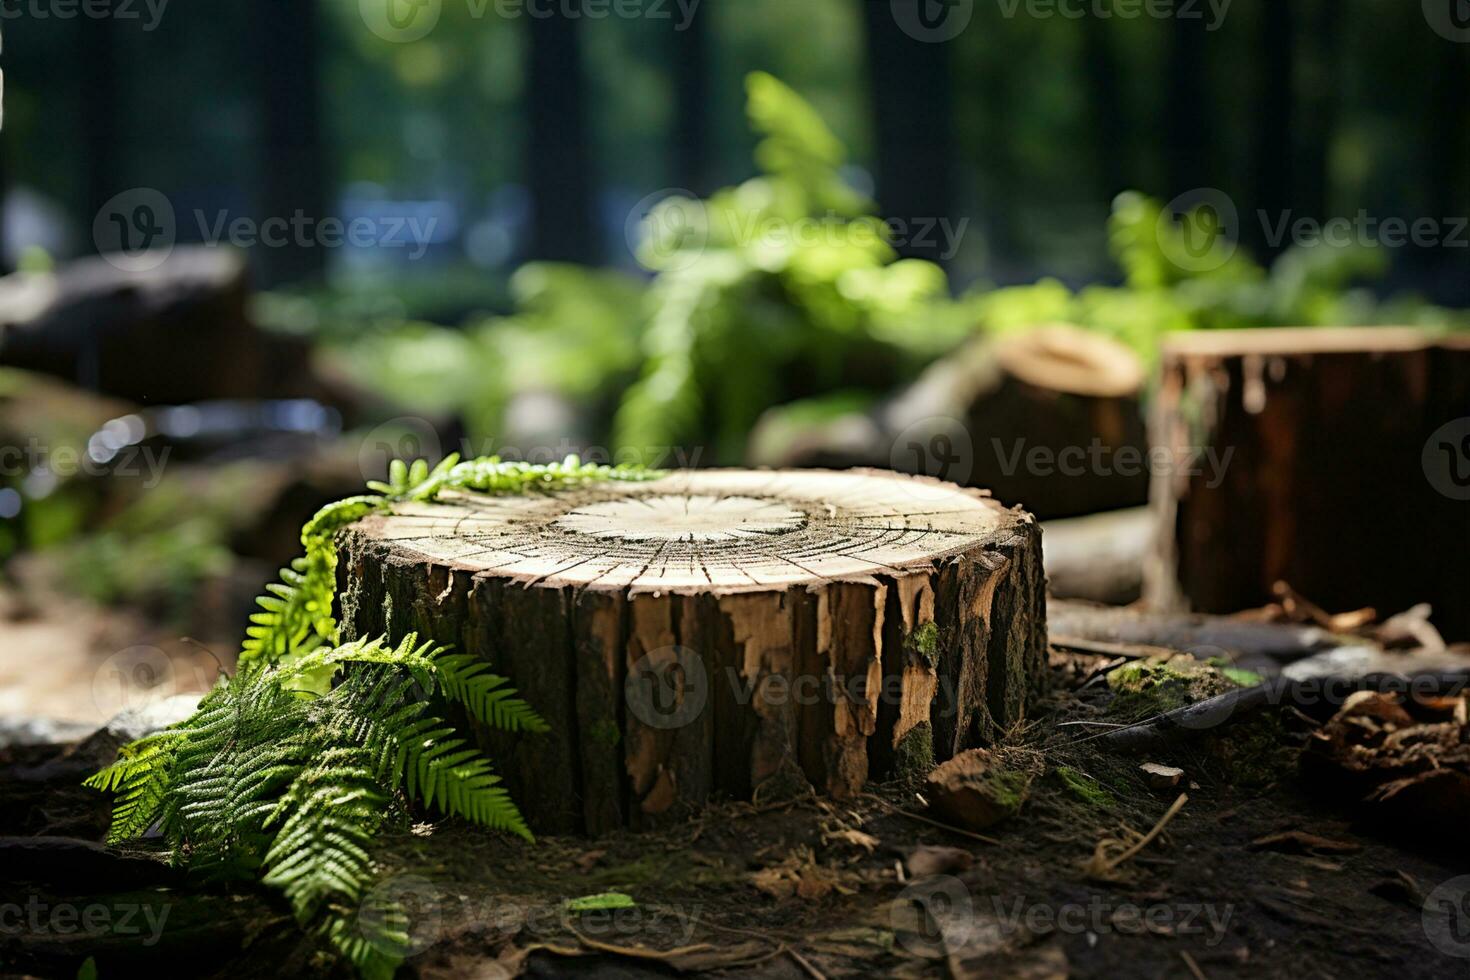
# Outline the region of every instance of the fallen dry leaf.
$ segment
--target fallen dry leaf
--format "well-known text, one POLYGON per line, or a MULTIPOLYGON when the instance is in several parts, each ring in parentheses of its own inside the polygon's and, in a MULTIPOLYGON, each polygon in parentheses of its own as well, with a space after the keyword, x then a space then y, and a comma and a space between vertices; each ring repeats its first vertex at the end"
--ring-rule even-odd
POLYGON ((833 869, 819 864, 815 861, 809 849, 803 847, 795 850, 780 864, 759 870, 750 876, 750 883, 762 892, 779 899, 798 897, 808 900, 820 899, 834 892, 841 894, 853 894, 856 890, 843 884, 840 875, 833 869))
POLYGON ((1156 763, 1144 763, 1140 767, 1152 789, 1163 790, 1174 788, 1179 784, 1184 774, 1182 769, 1171 767, 1156 763))

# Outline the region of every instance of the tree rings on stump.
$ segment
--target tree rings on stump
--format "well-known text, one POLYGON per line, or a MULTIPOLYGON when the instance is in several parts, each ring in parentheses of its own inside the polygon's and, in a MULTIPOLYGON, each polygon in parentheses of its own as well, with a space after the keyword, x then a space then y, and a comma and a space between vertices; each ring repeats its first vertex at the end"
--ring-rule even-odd
POLYGON ((525 737, 484 733, 532 827, 549 832, 600 831, 676 818, 710 798, 761 799, 811 786, 840 798, 858 792, 868 779, 902 774, 988 741, 1021 718, 1045 668, 1044 587, 1038 526, 1028 514, 1002 507, 982 491, 879 471, 682 471, 644 483, 613 482, 520 496, 446 492, 434 503, 401 505, 342 531, 339 577, 344 635, 399 637, 411 631, 485 658, 548 719, 552 733, 525 737))

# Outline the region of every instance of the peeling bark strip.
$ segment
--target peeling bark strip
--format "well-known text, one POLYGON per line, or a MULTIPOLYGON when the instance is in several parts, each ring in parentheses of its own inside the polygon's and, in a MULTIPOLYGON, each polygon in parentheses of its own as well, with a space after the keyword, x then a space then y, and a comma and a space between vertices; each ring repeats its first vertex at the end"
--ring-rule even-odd
POLYGON ((1360 327, 1199 332, 1172 336, 1164 348, 1151 443, 1169 465, 1155 467, 1150 501, 1160 532, 1156 550, 1145 563, 1145 595, 1156 609, 1227 613, 1273 601, 1272 585, 1280 579, 1328 610, 1373 607, 1386 616, 1427 601, 1446 639, 1470 639, 1470 564, 1465 547, 1470 533, 1470 336, 1436 336, 1420 329, 1360 327))
POLYGON ((619 483, 527 496, 446 493, 437 503, 402 505, 394 514, 369 518, 341 532, 339 586, 344 637, 419 634, 485 657, 548 719, 552 734, 528 737, 484 736, 530 823, 541 832, 599 832, 677 819, 712 798, 761 799, 811 787, 839 797, 859 792, 864 783, 987 741, 1021 718, 1044 677, 1045 628, 1039 527, 1027 513, 1003 508, 983 492, 879 471, 823 472, 695 471, 640 484, 619 483))

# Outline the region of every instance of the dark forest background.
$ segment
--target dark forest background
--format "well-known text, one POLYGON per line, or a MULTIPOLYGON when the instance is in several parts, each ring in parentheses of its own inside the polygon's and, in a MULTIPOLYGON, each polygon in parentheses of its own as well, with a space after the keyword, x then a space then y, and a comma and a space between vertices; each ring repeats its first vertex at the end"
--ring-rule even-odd
MULTIPOLYGON (((665 18, 497 17, 494 8, 447 0, 437 29, 411 44, 389 43, 365 28, 357 0, 261 0, 247 5, 174 1, 158 23, 31 16, 13 9, 5 23, 6 123, 1 146, 6 265, 13 266, 28 245, 61 257, 92 251, 91 217, 113 195, 138 185, 161 189, 179 209, 251 215, 366 213, 386 200, 444 216, 430 254, 418 262, 380 250, 254 249, 257 283, 269 287, 325 275, 348 288, 357 276, 491 285, 525 260, 556 259, 637 268, 624 239, 628 209, 650 192, 681 187, 702 195, 748 176, 754 138, 744 120, 742 78, 753 69, 770 71, 810 98, 859 163, 849 176, 891 215, 970 219, 958 252, 946 262, 954 284, 1028 282, 1045 273, 1074 284, 1118 277, 1107 256, 1105 222, 1113 196, 1131 187, 1165 201, 1193 187, 1219 187, 1241 207, 1244 242, 1262 259, 1274 253, 1254 215, 1435 217, 1470 215, 1470 48, 1432 32, 1420 3, 1403 0, 1235 0, 1220 23, 1202 2, 1196 19, 1104 18, 1105 0, 1079 18, 1034 16, 996 0, 978 0, 970 26, 948 44, 924 44, 904 35, 885 0, 703 0, 684 31, 676 4, 665 18)), ((1416 291, 1442 305, 1470 302, 1465 249, 1398 249, 1380 289, 1416 291)), ((180 241, 198 236, 191 222, 180 220, 180 241)))

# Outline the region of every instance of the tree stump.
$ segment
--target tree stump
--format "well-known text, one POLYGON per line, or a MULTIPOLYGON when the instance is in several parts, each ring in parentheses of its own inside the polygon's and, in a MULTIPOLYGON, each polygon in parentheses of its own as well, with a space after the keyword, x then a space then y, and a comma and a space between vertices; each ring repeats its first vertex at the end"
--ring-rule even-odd
POLYGON ((1263 605, 1273 599, 1272 586, 1282 580, 1329 611, 1372 606, 1385 616, 1425 601, 1434 604, 1434 622, 1449 638, 1470 638, 1470 440, 1470 336, 1439 337, 1407 327, 1225 331, 1175 335, 1166 345, 1152 434, 1154 453, 1167 452, 1169 465, 1156 465, 1150 498, 1160 531, 1156 551, 1146 565, 1146 595, 1156 607, 1222 613, 1263 605))
POLYGON ((857 793, 868 779, 922 770, 964 748, 988 742, 1020 719, 1045 677, 1045 621, 1039 525, 1026 513, 1004 508, 983 492, 879 471, 683 471, 647 483, 616 483, 520 496, 451 493, 362 521, 341 533, 339 575, 344 634, 351 637, 418 633, 489 659, 551 723, 549 736, 483 736, 533 827, 545 832, 598 832, 674 819, 713 798, 764 799, 811 787, 840 798, 857 793))
POLYGON ((1040 519, 1047 520, 1143 505, 1148 497, 1145 424, 1139 397, 1147 372, 1134 353, 1114 340, 1065 324, 1052 324, 1000 337, 976 339, 929 367, 912 385, 870 410, 803 418, 811 412, 800 404, 769 409, 752 434, 750 460, 757 465, 784 467, 867 465, 932 476, 988 490, 1005 503, 1021 503, 1040 519))

